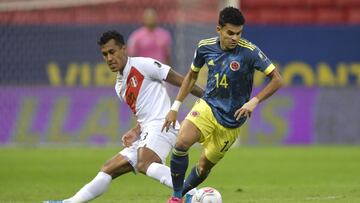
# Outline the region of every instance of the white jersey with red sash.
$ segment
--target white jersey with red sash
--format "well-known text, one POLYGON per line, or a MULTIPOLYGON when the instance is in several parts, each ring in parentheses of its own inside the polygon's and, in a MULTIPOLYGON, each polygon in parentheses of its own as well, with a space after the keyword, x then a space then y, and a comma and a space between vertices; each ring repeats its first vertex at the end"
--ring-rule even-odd
POLYGON ((166 116, 170 108, 171 102, 166 90, 164 82, 170 69, 168 65, 163 64, 154 59, 145 57, 128 57, 128 60, 122 75, 118 72, 115 88, 117 94, 120 99, 128 104, 132 111, 136 116, 138 121, 143 128, 151 124, 158 123, 163 123, 166 116))
POLYGON ((137 122, 139 122, 141 127, 141 134, 139 140, 135 141, 131 146, 123 149, 120 154, 125 157, 134 168, 135 174, 137 171, 136 165, 138 156, 138 148, 145 146, 155 152, 161 159, 164 165, 169 152, 174 145, 180 124, 177 121, 175 129, 171 127, 168 132, 160 132, 166 116, 170 109, 170 99, 167 93, 164 80, 165 80, 168 74, 170 67, 151 58, 141 57, 128 57, 128 60, 122 74, 118 73, 115 88, 117 94, 121 101, 125 101, 129 106, 137 118, 137 122))

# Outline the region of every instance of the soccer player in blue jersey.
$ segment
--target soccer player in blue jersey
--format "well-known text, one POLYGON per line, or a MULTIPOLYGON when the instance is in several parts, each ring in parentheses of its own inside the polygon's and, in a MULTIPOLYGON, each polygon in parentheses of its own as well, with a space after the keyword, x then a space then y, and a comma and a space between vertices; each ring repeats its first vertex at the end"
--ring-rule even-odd
MULTIPOLYGON (((217 29, 218 37, 201 40, 198 45, 192 65, 185 78, 163 126, 162 130, 169 130, 170 126, 174 126, 179 108, 182 102, 192 89, 197 79, 199 70, 206 64, 208 68, 208 77, 205 92, 202 98, 197 101, 181 125, 171 159, 171 169, 173 185, 173 194, 167 203, 180 203, 184 194, 204 181, 214 166, 220 161, 239 135, 241 126, 251 115, 258 103, 268 98, 282 86, 282 79, 277 69, 258 47, 241 37, 245 20, 238 8, 226 7, 220 13, 217 29), (188 149, 197 141, 204 147, 201 156, 184 183, 185 174, 188 167, 188 149), (260 71, 270 78, 269 82, 258 94, 251 98, 254 70, 260 71)), ((186 197, 185 202, 189 202, 190 197, 186 197)))

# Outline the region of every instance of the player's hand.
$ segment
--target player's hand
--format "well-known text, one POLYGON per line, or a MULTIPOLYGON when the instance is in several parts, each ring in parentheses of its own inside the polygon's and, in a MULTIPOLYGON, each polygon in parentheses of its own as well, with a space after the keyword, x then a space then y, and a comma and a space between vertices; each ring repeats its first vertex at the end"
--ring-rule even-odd
POLYGON ((260 100, 255 97, 253 97, 253 98, 243 105, 240 109, 236 110, 234 117, 238 120, 242 117, 251 117, 251 115, 254 110, 259 102, 259 101, 260 100))
POLYGON ((174 129, 176 124, 176 120, 177 114, 178 112, 171 110, 170 110, 167 115, 165 119, 165 121, 161 130, 162 133, 165 128, 167 133, 170 127, 170 125, 172 125, 174 129))
POLYGON ((138 133, 133 129, 131 129, 122 136, 122 142, 123 146, 127 147, 131 146, 133 142, 137 139, 138 135, 138 133))

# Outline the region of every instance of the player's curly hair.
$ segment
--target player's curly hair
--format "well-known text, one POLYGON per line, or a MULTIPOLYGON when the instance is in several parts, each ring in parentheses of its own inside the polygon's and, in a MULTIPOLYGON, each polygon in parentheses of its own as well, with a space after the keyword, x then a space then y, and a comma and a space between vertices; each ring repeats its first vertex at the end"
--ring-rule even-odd
POLYGON ((235 25, 242 25, 245 23, 245 19, 243 15, 239 9, 232 7, 225 7, 224 9, 220 11, 218 24, 221 26, 225 26, 226 22, 227 23, 235 25))
POLYGON ((104 32, 101 36, 98 42, 98 45, 101 46, 105 44, 112 39, 114 39, 119 46, 121 46, 125 45, 125 42, 123 36, 118 32, 114 30, 109 30, 111 31, 104 32))

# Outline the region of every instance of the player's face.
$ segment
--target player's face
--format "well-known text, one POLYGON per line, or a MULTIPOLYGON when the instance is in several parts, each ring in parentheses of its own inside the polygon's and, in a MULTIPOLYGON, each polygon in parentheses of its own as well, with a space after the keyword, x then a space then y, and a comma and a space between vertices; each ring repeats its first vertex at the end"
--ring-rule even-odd
POLYGON ((107 64, 112 72, 118 72, 118 71, 122 72, 127 62, 127 58, 126 47, 124 46, 120 46, 119 43, 118 45, 114 39, 111 39, 105 44, 101 46, 101 49, 102 55, 107 64))
POLYGON ((234 49, 237 45, 239 40, 240 40, 243 29, 243 25, 235 25, 227 23, 223 26, 217 26, 217 31, 219 35, 220 39, 220 44, 222 49, 225 50, 229 50, 234 49))

